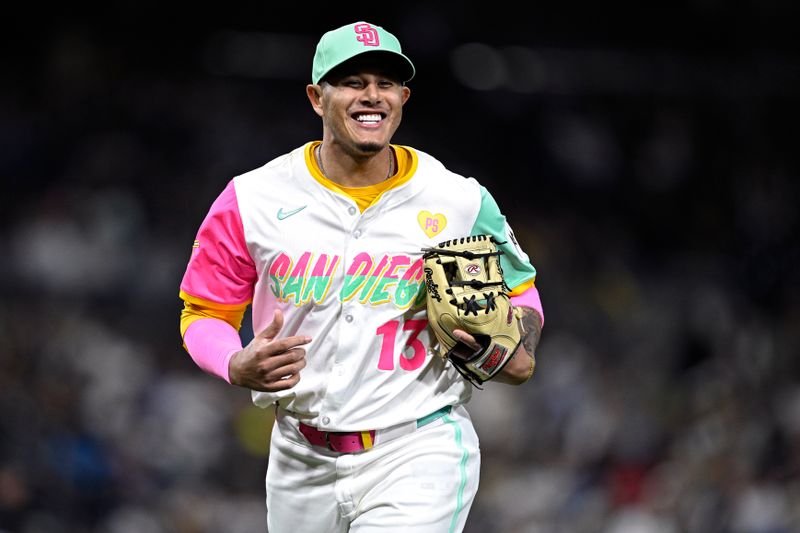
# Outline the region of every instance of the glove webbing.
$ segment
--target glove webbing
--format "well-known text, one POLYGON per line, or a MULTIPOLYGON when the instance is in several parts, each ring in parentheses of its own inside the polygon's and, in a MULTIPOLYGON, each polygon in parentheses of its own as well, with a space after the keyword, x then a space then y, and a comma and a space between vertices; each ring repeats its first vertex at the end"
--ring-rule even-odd
MULTIPOLYGON (((465 316, 468 316, 471 311, 476 317, 480 308, 476 299, 476 296, 473 294, 470 299, 463 297, 464 304, 462 305, 457 303, 455 299, 450 300, 450 304, 458 306, 459 308, 463 308, 465 316)), ((482 294, 486 299, 486 305, 484 314, 488 314, 492 310, 496 309, 495 297, 493 292, 482 294)))
POLYGON ((429 257, 433 255, 443 255, 457 257, 464 257, 468 259, 472 259, 503 255, 504 251, 489 252, 481 253, 471 252, 466 250, 462 251, 458 251, 439 248, 427 248, 422 251, 425 251, 424 257, 429 257))
POLYGON ((473 288, 480 289, 490 286, 501 285, 505 284, 501 281, 495 282, 484 282, 479 280, 459 281, 451 281, 451 285, 456 286, 469 286, 473 288))

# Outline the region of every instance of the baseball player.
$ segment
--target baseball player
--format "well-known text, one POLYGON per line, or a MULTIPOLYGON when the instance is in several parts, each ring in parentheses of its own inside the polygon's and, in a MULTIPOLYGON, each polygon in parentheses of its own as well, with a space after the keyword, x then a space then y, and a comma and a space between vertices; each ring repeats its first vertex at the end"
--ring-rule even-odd
MULTIPOLYGON (((474 388, 444 358, 435 355, 426 310, 422 249, 445 240, 477 234, 491 235, 500 243, 502 268, 515 306, 522 310, 523 341, 496 381, 520 385, 533 375, 535 349, 544 319, 535 283, 536 272, 490 193, 474 179, 452 173, 432 156, 411 147, 390 144, 411 91, 406 84, 416 72, 396 37, 376 24, 356 22, 325 33, 318 43, 306 92, 312 108, 322 121, 322 136, 228 182, 201 223, 179 292, 182 299, 181 332, 186 349, 202 370, 250 390, 255 405, 276 410, 266 480, 267 519, 270 532, 461 532, 478 488, 480 457, 478 438, 465 408, 474 388), (238 331, 247 306, 251 306, 254 338, 243 348, 238 331)), ((475 346, 475 338, 459 330, 462 342, 475 346)))

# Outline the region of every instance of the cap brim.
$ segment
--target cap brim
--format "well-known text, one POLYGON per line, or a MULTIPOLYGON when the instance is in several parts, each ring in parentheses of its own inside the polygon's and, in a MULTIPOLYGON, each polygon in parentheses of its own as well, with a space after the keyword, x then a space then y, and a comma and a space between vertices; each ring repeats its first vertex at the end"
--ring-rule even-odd
POLYGON ((404 55, 397 52, 382 50, 366 50, 344 61, 333 67, 321 76, 317 82, 347 75, 353 73, 353 69, 359 70, 366 67, 376 68, 396 78, 403 83, 410 81, 415 76, 415 68, 409 59, 404 55))

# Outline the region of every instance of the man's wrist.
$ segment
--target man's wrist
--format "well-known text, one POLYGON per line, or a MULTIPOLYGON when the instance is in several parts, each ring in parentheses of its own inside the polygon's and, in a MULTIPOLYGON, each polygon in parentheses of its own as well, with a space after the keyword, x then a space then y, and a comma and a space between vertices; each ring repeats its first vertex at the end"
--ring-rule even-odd
POLYGON ((528 372, 525 378, 521 383, 521 384, 525 383, 531 379, 534 373, 535 367, 535 356, 534 356, 530 354, 528 356, 530 360, 530 367, 528 372))

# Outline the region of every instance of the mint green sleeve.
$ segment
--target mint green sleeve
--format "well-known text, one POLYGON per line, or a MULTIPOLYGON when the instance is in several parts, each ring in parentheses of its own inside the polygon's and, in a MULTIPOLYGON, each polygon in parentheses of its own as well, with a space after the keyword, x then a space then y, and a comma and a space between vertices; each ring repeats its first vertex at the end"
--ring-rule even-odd
POLYGON ((520 247, 512 230, 505 217, 501 212, 496 202, 487 189, 481 186, 481 203, 478 215, 472 228, 471 235, 486 234, 494 236, 499 243, 498 248, 504 252, 500 257, 501 264, 507 284, 511 290, 536 278, 536 271, 528 256, 520 247))

